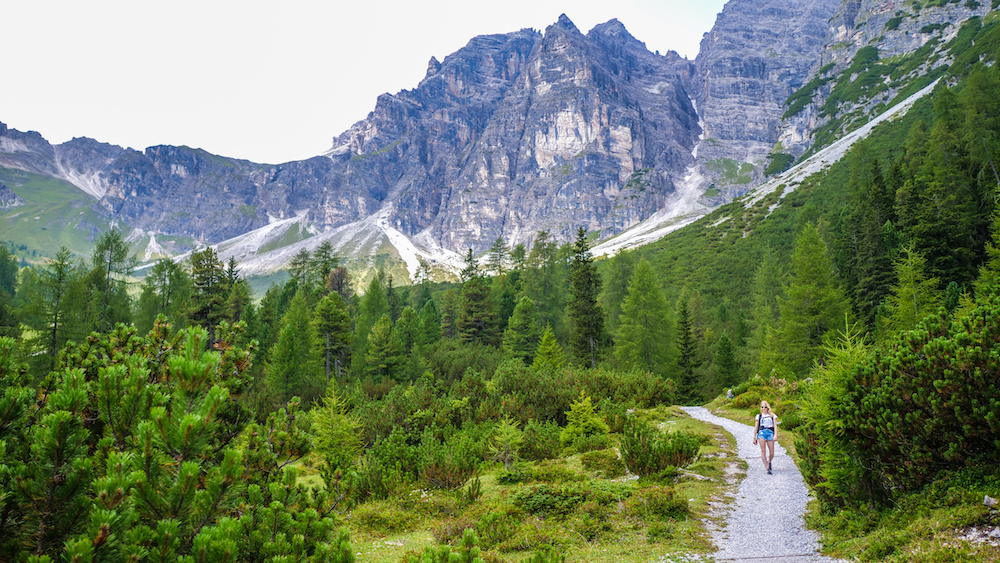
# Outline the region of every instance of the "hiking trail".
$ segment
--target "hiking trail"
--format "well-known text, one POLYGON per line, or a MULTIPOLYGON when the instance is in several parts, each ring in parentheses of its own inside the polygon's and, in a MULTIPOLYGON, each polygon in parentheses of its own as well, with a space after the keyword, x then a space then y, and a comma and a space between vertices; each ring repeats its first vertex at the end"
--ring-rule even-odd
POLYGON ((748 463, 748 469, 735 494, 734 502, 722 509, 725 513, 725 525, 712 531, 712 541, 719 550, 708 557, 719 563, 836 563, 840 561, 820 554, 817 533, 806 528, 804 518, 810 494, 797 467, 781 446, 776 443, 771 475, 767 474, 760 457, 760 447, 753 443, 753 426, 714 415, 702 407, 681 407, 692 418, 720 426, 735 437, 737 445, 737 455, 748 463))

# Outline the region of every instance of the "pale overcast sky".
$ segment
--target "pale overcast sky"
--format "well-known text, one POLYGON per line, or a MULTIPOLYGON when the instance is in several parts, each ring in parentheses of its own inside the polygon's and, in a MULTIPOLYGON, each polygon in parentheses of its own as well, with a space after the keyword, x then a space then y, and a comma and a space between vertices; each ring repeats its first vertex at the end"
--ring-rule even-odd
POLYGON ((378 95, 418 86, 431 55, 441 61, 475 36, 532 28, 542 31, 565 13, 583 33, 615 17, 652 51, 674 50, 693 60, 703 34, 709 31, 726 0, 508 0, 489 2, 446 0, 415 1, 315 0, 173 0, 165 3, 134 0, 0 0, 4 51, 0 65, 0 121, 20 131, 36 130, 55 145, 81 135, 140 150, 155 144, 188 145, 217 154, 270 164, 312 157, 330 148, 332 139, 373 110, 378 95))

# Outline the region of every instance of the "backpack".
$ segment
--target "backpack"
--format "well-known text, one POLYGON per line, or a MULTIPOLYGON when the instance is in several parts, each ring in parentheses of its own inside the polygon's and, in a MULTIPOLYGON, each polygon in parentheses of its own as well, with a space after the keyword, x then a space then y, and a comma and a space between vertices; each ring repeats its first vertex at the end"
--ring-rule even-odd
POLYGON ((759 422, 759 430, 769 429, 767 430, 775 430, 775 425, 774 418, 773 414, 768 414, 765 418, 765 416, 757 413, 757 419, 759 422), (763 421, 766 417, 770 422, 770 426, 765 426, 763 421))

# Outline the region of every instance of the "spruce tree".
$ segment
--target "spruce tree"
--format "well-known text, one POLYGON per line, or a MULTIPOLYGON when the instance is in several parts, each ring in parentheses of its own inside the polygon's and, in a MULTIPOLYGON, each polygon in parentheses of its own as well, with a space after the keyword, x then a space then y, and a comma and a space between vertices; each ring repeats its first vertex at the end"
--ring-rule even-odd
POLYGON ((570 322, 570 346, 577 361, 595 368, 609 342, 604 327, 604 314, 597 300, 601 287, 601 281, 594 263, 587 237, 587 232, 583 227, 579 227, 573 249, 574 253, 570 269, 569 283, 571 295, 566 312, 570 322))
POLYGON ((456 337, 459 333, 457 325, 457 321, 459 314, 459 309, 460 303, 459 296, 454 288, 448 288, 442 295, 441 307, 440 311, 441 327, 440 331, 442 336, 450 338, 456 337))
POLYGON ((435 343, 441 338, 442 330, 442 321, 435 302, 432 298, 424 303, 419 312, 419 329, 417 341, 418 345, 429 345, 435 343))
POLYGON ((782 274, 779 263, 773 250, 769 247, 765 247, 762 258, 755 272, 751 286, 752 297, 751 314, 751 330, 746 347, 746 368, 761 371, 761 357, 766 349, 765 345, 769 334, 773 333, 778 324, 780 317, 779 301, 782 294, 781 278, 782 274))
POLYGON ((357 375, 362 374, 365 369, 364 362, 368 347, 369 334, 373 326, 383 315, 388 315, 389 307, 385 292, 385 286, 386 276, 383 270, 379 269, 370 281, 364 295, 359 299, 358 312, 355 324, 355 337, 351 352, 352 356, 352 370, 357 375))
POLYGON ((561 333, 565 314, 565 264, 560 260, 558 244, 554 241, 548 231, 540 231, 534 241, 527 259, 527 265, 522 278, 522 294, 529 297, 535 302, 538 309, 540 325, 548 324, 552 326, 554 331, 561 333))
POLYGON ((599 296, 599 303, 607 315, 607 328, 610 334, 616 334, 619 326, 619 320, 622 310, 622 306, 628 293, 628 289, 637 260, 635 251, 623 250, 608 260, 605 266, 602 286, 602 290, 599 296))
POLYGON ((353 336, 350 316, 343 301, 337 293, 329 293, 318 303, 313 313, 313 323, 316 329, 317 340, 327 382, 335 375, 340 379, 342 367, 347 365, 353 336))
POLYGON ((311 283, 318 283, 325 292, 330 290, 325 288, 328 279, 330 274, 339 267, 339 259, 336 255, 331 241, 323 241, 315 250, 312 254, 309 265, 309 275, 311 283))
POLYGON ((636 265, 621 309, 620 326, 616 334, 614 351, 615 357, 626 365, 648 370, 652 373, 663 374, 667 371, 672 335, 669 308, 661 290, 652 266, 647 260, 641 259, 636 265))
POLYGON ((520 359, 527 364, 531 364, 539 344, 540 337, 537 324, 537 313, 535 303, 529 298, 525 296, 520 299, 515 307, 507 328, 504 333, 502 346, 504 355, 520 359))
POLYGON ((302 248, 294 255, 289 263, 289 273, 292 279, 295 279, 300 287, 304 287, 309 284, 312 264, 312 257, 308 249, 302 248))
POLYGON ((502 235, 493 242, 488 251, 488 270, 495 276, 499 276, 505 273, 508 257, 508 249, 502 235))
POLYGON ((699 402, 701 398, 698 386, 697 376, 695 371, 697 367, 696 348, 692 327, 691 317, 688 306, 687 300, 682 298, 677 313, 677 365, 679 373, 678 390, 680 400, 686 404, 693 404, 699 402))
POLYGON ((459 313, 456 325, 463 342, 478 342, 485 345, 498 345, 498 325, 496 307, 492 299, 492 293, 485 279, 480 276, 474 276, 463 284, 459 313))
POLYGON ((713 362, 713 370, 716 389, 731 388, 740 382, 742 378, 733 343, 728 334, 723 333, 716 346, 713 362))
POLYGON ((203 327, 208 331, 209 339, 208 346, 213 347, 216 339, 216 326, 227 317, 225 306, 225 298, 228 288, 225 283, 225 275, 224 266, 213 248, 209 247, 202 251, 193 253, 191 257, 191 270, 192 292, 189 317, 193 323, 203 327))

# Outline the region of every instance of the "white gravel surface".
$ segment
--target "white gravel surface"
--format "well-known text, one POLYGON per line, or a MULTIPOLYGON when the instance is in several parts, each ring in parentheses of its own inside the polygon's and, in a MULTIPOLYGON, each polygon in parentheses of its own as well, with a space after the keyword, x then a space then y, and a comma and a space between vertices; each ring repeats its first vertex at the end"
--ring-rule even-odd
POLYGON ((839 560, 820 555, 817 534, 805 527, 804 516, 810 495, 798 469, 780 445, 776 444, 772 470, 773 474, 768 475, 760 458, 760 447, 753 443, 753 426, 713 415, 703 407, 682 407, 693 418, 720 426, 736 438, 738 456, 746 460, 749 468, 746 476, 739 485, 734 501, 727 509, 725 526, 713 533, 713 541, 719 551, 711 556, 717 562, 774 563, 833 563, 839 560))

